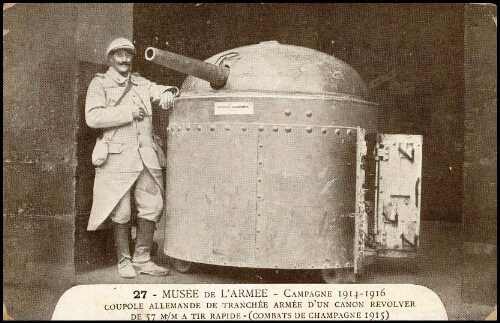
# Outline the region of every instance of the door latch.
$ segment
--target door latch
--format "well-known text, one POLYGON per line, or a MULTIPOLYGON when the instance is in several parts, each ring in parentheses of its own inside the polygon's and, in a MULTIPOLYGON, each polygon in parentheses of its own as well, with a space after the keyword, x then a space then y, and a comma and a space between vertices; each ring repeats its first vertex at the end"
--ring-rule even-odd
POLYGON ((405 150, 401 148, 401 142, 398 147, 398 152, 399 152, 406 158, 412 162, 414 162, 415 151, 413 147, 411 150, 411 155, 408 154, 405 150))

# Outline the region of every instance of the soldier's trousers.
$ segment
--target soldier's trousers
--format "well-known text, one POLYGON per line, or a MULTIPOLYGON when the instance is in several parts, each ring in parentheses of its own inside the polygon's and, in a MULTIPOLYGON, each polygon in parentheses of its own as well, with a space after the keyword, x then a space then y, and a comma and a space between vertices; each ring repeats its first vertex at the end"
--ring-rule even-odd
POLYGON ((163 199, 162 192, 158 184, 153 177, 152 172, 157 178, 162 176, 162 170, 150 170, 145 167, 134 184, 124 195, 110 214, 110 217, 113 222, 123 224, 129 222, 131 217, 131 189, 134 193, 135 205, 138 212, 138 217, 141 218, 156 222, 156 223, 160 220, 163 208, 163 199))

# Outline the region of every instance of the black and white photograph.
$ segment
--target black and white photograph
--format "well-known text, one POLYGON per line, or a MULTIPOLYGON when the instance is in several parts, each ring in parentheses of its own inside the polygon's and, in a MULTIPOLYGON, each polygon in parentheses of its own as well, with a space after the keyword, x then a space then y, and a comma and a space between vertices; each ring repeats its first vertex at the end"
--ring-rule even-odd
POLYGON ((439 3, 3 3, 3 320, 99 319, 154 320, 269 320, 403 319, 496 320, 497 292, 497 7, 493 4, 439 3))

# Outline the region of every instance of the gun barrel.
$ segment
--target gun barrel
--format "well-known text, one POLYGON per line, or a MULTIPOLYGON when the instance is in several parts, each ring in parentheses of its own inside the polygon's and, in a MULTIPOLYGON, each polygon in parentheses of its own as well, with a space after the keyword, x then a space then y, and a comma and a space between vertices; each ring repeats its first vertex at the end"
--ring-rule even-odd
POLYGON ((229 68, 223 66, 219 66, 209 63, 174 53, 152 47, 148 47, 145 52, 145 58, 147 60, 180 72, 191 75, 209 82, 214 89, 220 89, 224 87, 229 76, 229 68))

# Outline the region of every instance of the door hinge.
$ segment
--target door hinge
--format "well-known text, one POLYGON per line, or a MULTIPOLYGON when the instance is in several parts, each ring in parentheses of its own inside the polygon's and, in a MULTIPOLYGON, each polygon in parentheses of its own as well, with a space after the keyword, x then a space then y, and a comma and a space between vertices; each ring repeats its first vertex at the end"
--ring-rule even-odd
POLYGON ((382 144, 380 144, 374 148, 374 150, 375 160, 388 161, 389 159, 389 147, 382 144))

